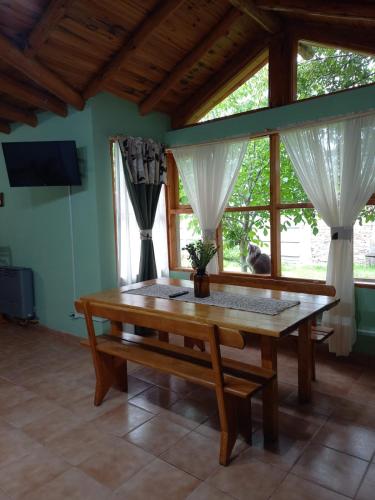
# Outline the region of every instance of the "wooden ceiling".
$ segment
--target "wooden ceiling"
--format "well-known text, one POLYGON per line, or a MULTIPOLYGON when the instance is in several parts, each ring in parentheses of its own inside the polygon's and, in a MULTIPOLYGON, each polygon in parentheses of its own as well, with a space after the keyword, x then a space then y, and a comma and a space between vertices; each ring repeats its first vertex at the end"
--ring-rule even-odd
POLYGON ((0 131, 8 133, 12 122, 21 122, 33 126, 37 125, 37 111, 47 110, 62 116, 67 115, 67 104, 83 110, 86 100, 103 90, 137 103, 142 114, 157 110, 171 115, 175 124, 181 125, 199 117, 242 83, 267 62, 269 46, 283 33, 296 38, 347 48, 369 54, 375 54, 375 0, 313 0, 174 0, 0 0, 0 131))

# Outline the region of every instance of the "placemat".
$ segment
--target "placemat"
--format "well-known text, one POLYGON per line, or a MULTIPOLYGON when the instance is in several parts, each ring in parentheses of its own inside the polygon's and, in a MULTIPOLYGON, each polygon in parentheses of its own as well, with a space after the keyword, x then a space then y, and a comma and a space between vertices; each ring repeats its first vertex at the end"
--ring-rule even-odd
POLYGON ((123 292, 123 293, 163 298, 173 300, 203 304, 240 310, 256 313, 270 315, 276 315, 287 309, 299 304, 299 301, 292 301, 264 298, 252 298, 244 295, 224 292, 212 291, 209 297, 203 298, 199 298, 195 297, 193 288, 165 285, 154 284, 123 292), (187 290, 187 294, 170 299, 169 295, 187 290))

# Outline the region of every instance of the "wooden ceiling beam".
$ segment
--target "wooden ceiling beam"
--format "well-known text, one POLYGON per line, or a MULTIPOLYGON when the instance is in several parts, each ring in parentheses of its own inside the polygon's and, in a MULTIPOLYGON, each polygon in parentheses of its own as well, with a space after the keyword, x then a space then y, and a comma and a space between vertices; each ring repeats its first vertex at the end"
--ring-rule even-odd
POLYGON ((278 32, 282 29, 282 25, 280 20, 277 16, 272 13, 269 13, 259 9, 253 0, 229 0, 231 4, 250 17, 259 25, 268 32, 274 34, 278 32))
POLYGON ((168 75, 140 104, 139 109, 141 114, 146 114, 153 110, 171 88, 173 88, 179 80, 183 78, 188 72, 206 53, 215 43, 219 39, 227 33, 230 28, 234 23, 242 14, 237 8, 231 8, 217 25, 201 40, 195 46, 172 70, 168 75))
POLYGON ((9 134, 11 131, 11 129, 9 123, 5 121, 1 120, 0 121, 0 132, 5 134, 9 134))
POLYGON ((0 59, 23 74, 34 82, 62 100, 80 110, 84 108, 84 101, 81 95, 72 88, 57 75, 44 66, 35 59, 27 57, 4 36, 0 34, 0 59))
POLYGON ((268 61, 268 47, 271 37, 266 36, 262 40, 254 42, 252 47, 247 46, 241 50, 218 72, 205 84, 200 88, 181 105, 177 107, 177 111, 172 117, 172 127, 179 128, 188 124, 197 122, 211 109, 220 102, 254 74, 268 61))
POLYGON ((25 54, 31 57, 35 55, 39 48, 46 42, 49 37, 49 34, 65 15, 67 10, 73 2, 73 0, 50 0, 47 8, 40 19, 34 27, 29 36, 25 50, 25 54))
POLYGON ((141 23, 126 42, 125 44, 114 56, 98 73, 89 83, 84 93, 85 100, 96 94, 111 77, 135 54, 137 50, 144 46, 157 28, 186 0, 161 0, 154 9, 141 23))
POLYGON ((9 104, 4 102, 0 102, 0 117, 3 119, 18 122, 24 123, 33 127, 35 127, 38 123, 36 115, 32 112, 23 109, 9 104))
POLYGON ((349 50, 367 55, 375 55, 375 28, 351 30, 349 35, 348 30, 346 26, 331 26, 327 29, 327 25, 318 23, 300 23, 290 23, 288 27, 289 32, 298 40, 302 40, 327 46, 349 50))
POLYGON ((67 117, 67 106, 60 100, 42 91, 20 82, 4 74, 0 74, 0 92, 16 98, 43 110, 48 110, 60 116, 67 117))
POLYGON ((341 20, 375 22, 375 13, 374 4, 366 3, 359 1, 345 2, 339 1, 315 0, 312 2, 302 2, 299 0, 254 0, 257 7, 261 10, 271 12, 280 12, 306 15, 321 18, 341 20))

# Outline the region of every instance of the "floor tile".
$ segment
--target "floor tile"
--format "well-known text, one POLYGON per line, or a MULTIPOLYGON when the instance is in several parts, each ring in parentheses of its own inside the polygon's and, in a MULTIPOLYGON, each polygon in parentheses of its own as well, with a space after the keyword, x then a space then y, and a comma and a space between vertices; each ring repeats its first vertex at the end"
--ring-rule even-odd
POLYGON ((331 419, 320 430, 313 440, 315 442, 337 450, 363 459, 369 461, 372 457, 375 451, 375 433, 369 429, 357 426, 351 422, 345 420, 331 419))
POLYGON ((112 442, 109 442, 107 448, 95 453, 88 459, 80 464, 79 468, 99 482, 112 489, 116 489, 127 480, 149 463, 156 458, 142 449, 132 444, 121 439, 113 438, 112 442))
POLYGON ((186 497, 186 500, 230 500, 234 498, 217 489, 207 483, 201 483, 195 490, 186 497))
POLYGON ((301 477, 319 484, 347 496, 354 496, 359 485, 366 471, 368 464, 366 461, 345 454, 323 446, 312 444, 305 451, 302 456, 292 470, 293 473, 301 477))
POLYGON ((101 405, 96 407, 94 404, 94 393, 75 402, 70 402, 62 405, 67 408, 80 418, 88 422, 105 413, 126 403, 127 397, 121 392, 114 389, 109 391, 101 405))
POLYGON ((53 455, 45 449, 39 449, 19 460, 15 461, 0 469, 0 486, 10 497, 17 499, 22 499, 26 493, 35 489, 57 476, 69 468, 68 464, 59 458, 53 455))
POLYGON ((50 439, 47 439, 44 444, 51 452, 56 454, 74 466, 78 465, 95 453, 106 448, 108 441, 110 441, 110 436, 100 432, 95 426, 89 423, 84 423, 75 427, 56 435, 50 439))
POLYGON ((200 483, 197 479, 186 473, 158 459, 156 459, 136 474, 115 492, 114 499, 118 500, 122 499, 131 500, 167 500, 165 499, 181 500, 185 499, 196 487, 200 483))
POLYGON ((217 405, 216 401, 212 401, 198 400, 190 398, 186 398, 179 400, 171 406, 170 406, 169 410, 182 416, 188 419, 196 421, 198 423, 203 423, 207 418, 216 413, 217 409, 217 405))
POLYGON ((20 428, 57 409, 57 405, 47 399, 36 396, 9 408, 0 408, 0 414, 1 418, 15 427, 20 428))
POLYGON ((160 417, 154 417, 153 419, 148 421, 136 429, 126 435, 125 439, 155 455, 159 455, 178 441, 189 432, 187 429, 164 419, 160 417))
POLYGON ((113 435, 122 436, 154 417, 154 414, 144 410, 130 403, 126 403, 109 411, 91 421, 91 423, 98 427, 102 431, 113 435))
POLYGON ((133 404, 152 413, 156 414, 160 413, 162 409, 167 409, 174 403, 178 400, 179 396, 172 391, 165 389, 157 387, 151 387, 151 388, 143 392, 139 395, 128 400, 133 404))
POLYGON ((204 481, 212 472, 218 468, 219 464, 219 454, 220 446, 219 441, 215 442, 195 432, 191 432, 186 436, 165 452, 160 455, 160 458, 180 469, 189 473, 204 481))
POLYGON ((22 430, 30 437, 42 443, 46 442, 47 440, 51 440, 62 433, 67 432, 72 428, 75 427, 81 423, 81 419, 75 415, 69 410, 59 407, 54 411, 37 419, 23 427, 22 430))
POLYGON ((228 467, 220 467, 213 475, 208 478, 207 482, 216 488, 239 500, 267 500, 280 484, 286 475, 286 472, 274 466, 253 459, 243 463, 232 462, 228 467))
POLYGON ((7 430, 0 431, 0 468, 20 459, 41 447, 42 446, 18 429, 9 429, 7 430))
POLYGON ((23 387, 14 384, 9 382, 0 386, 0 408, 4 409, 6 408, 10 408, 26 401, 36 396, 34 392, 30 391, 23 387))
POLYGON ((301 500, 303 497, 303 500, 345 500, 347 497, 322 487, 309 481, 303 479, 291 474, 289 474, 271 497, 270 500, 301 500))
POLYGON ((111 491, 103 485, 99 483, 82 471, 74 468, 71 468, 51 481, 43 485, 43 486, 24 496, 23 500, 98 500, 108 500, 111 495, 111 491))
POLYGON ((356 496, 356 500, 373 500, 375 496, 375 464, 371 464, 366 474, 362 484, 356 496))

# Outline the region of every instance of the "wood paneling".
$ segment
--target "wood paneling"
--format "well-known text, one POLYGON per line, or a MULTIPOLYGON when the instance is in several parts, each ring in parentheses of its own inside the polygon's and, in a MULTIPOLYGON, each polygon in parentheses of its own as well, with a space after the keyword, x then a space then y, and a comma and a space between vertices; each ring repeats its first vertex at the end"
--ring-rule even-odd
POLYGON ((80 94, 86 90, 86 98, 101 89, 140 104, 142 113, 156 110, 172 114, 176 125, 195 122, 216 104, 234 90, 266 62, 268 43, 272 34, 280 34, 271 47, 271 76, 276 81, 270 100, 280 106, 286 95, 285 86, 291 87, 291 68, 286 39, 280 35, 287 32, 297 39, 371 54, 375 52, 375 28, 373 7, 369 1, 356 1, 319 0, 312 5, 294 0, 128 0, 14 0, 0 2, 0 72, 24 86, 30 85, 31 98, 26 100, 22 89, 2 99, 6 103, 27 110, 47 109, 64 114, 64 102, 81 109, 84 103, 80 94), (43 91, 50 97, 40 106, 43 91))

